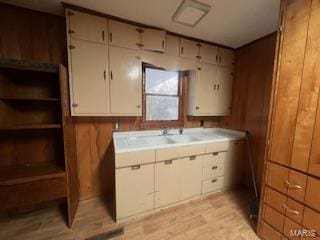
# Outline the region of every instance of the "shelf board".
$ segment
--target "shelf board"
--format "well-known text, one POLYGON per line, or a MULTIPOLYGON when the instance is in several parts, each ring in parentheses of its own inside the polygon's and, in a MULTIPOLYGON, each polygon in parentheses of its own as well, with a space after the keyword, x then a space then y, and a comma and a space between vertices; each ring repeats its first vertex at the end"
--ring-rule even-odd
POLYGON ((5 130, 20 130, 43 129, 54 129, 61 128, 61 124, 27 124, 25 125, 4 126, 0 126, 0 130, 4 131, 5 130))
POLYGON ((43 98, 35 97, 37 98, 21 97, 8 97, 0 96, 1 101, 2 100, 19 101, 38 101, 53 102, 57 102, 61 100, 58 98, 43 98))
POLYGON ((54 64, 25 61, 9 59, 0 59, 0 69, 17 70, 35 72, 55 73, 59 72, 58 71, 58 65, 54 64))
POLYGON ((55 163, 51 163, 45 162, 47 163, 39 163, 29 166, 9 166, 0 168, 0 186, 6 186, 19 184, 37 181, 50 179, 57 178, 62 178, 66 177, 66 172, 55 163))

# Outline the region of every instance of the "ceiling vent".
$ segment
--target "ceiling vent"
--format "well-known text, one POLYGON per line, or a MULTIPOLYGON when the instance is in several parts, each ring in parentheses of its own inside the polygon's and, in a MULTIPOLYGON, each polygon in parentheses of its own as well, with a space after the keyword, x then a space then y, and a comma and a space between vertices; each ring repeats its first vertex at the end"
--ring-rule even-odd
POLYGON ((201 19, 210 11, 211 7, 208 5, 192 0, 183 0, 183 1, 180 5, 176 11, 173 16, 173 21, 185 25, 192 27, 193 27, 198 24, 201 19))

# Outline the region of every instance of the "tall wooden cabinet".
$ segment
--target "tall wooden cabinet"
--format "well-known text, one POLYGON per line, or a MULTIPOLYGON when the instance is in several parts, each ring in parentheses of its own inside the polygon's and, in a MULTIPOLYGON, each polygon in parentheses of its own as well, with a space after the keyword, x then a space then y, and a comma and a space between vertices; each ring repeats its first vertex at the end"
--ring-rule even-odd
POLYGON ((285 238, 291 239, 290 229, 302 229, 315 230, 320 234, 319 220, 320 216, 320 197, 319 193, 320 185, 319 137, 320 107, 320 67, 319 63, 320 55, 320 44, 318 40, 320 35, 320 5, 318 0, 293 0, 289 1, 282 1, 281 14, 281 25, 278 37, 278 54, 273 86, 273 92, 269 138, 268 154, 265 165, 265 174, 260 207, 259 227, 258 231, 264 240, 285 238))
POLYGON ((67 205, 67 220, 71 227, 78 204, 78 178, 75 142, 75 130, 73 122, 70 116, 69 105, 67 72, 64 66, 22 62, 9 60, 0 60, 0 154, 1 158, 0 165, 0 211, 13 210, 63 199, 67 205))

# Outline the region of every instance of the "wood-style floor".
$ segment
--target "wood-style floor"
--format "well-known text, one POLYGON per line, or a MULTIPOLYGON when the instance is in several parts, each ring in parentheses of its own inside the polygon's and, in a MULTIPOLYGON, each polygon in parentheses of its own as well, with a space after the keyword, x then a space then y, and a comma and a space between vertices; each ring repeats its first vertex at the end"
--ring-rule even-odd
POLYGON ((192 201, 192 202, 166 209, 159 212, 123 223, 118 225, 113 222, 108 213, 102 199, 94 199, 81 202, 72 229, 67 228, 65 221, 60 212, 58 207, 52 207, 17 216, 3 217, 0 220, 0 239, 12 240, 21 239, 25 240, 30 239, 34 240, 51 239, 74 239, 81 240, 116 228, 120 226, 124 227, 125 234, 113 239, 121 239, 140 240, 144 239, 155 240, 164 240, 168 239, 177 240, 187 240, 191 239, 198 240, 244 240, 259 239, 256 235, 251 225, 252 224, 248 217, 247 207, 251 198, 250 194, 243 190, 235 190, 215 194, 205 199, 192 201))

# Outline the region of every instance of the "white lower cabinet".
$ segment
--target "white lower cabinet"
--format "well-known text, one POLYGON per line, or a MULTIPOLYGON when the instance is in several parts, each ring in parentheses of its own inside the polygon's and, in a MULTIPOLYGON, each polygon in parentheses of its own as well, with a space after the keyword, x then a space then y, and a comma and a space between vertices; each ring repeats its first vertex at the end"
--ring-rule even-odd
POLYGON ((189 156, 191 157, 181 159, 180 162, 180 172, 181 188, 180 186, 181 194, 180 199, 183 200, 196 196, 201 194, 201 190, 202 168, 202 156, 189 156))
POLYGON ((154 164, 148 164, 144 165, 136 165, 134 166, 116 169, 116 213, 117 219, 120 219, 150 210, 154 208, 154 164))
POLYGON ((241 180, 242 166, 242 159, 243 161, 245 142, 243 141, 231 141, 229 144, 229 149, 227 153, 226 151, 225 168, 225 187, 235 187, 240 184, 241 180))
POLYGON ((171 204, 180 201, 180 160, 166 160, 168 161, 160 162, 155 164, 155 208, 171 204))
POLYGON ((210 192, 217 191, 223 188, 224 186, 224 178, 223 176, 215 178, 206 180, 202 182, 202 193, 205 194, 210 192))

